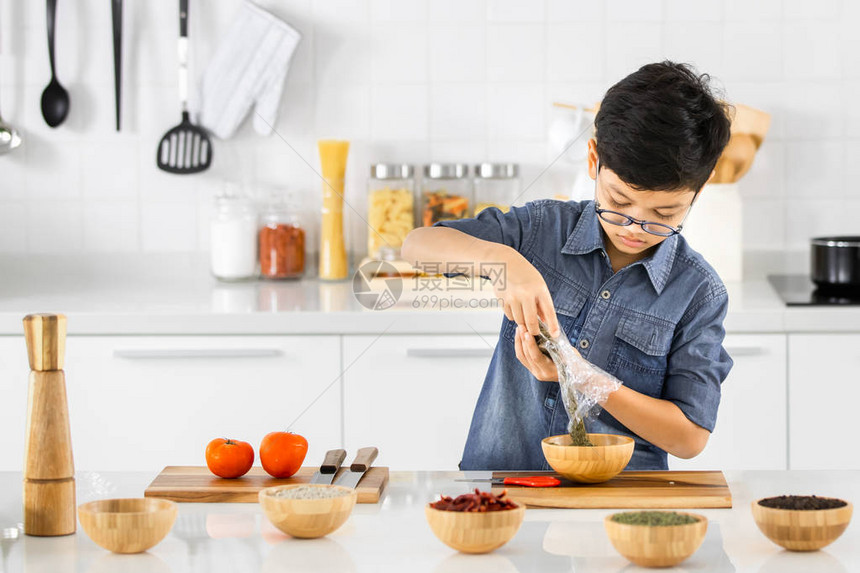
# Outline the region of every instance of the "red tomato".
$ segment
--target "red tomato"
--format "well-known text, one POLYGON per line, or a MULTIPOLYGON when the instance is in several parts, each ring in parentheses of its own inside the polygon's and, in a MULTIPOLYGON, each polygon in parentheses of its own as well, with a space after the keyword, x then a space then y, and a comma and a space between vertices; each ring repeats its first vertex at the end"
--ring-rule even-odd
POLYGON ((211 441, 207 446, 205 454, 207 466, 212 473, 223 478, 237 478, 247 473, 254 463, 254 452, 252 447, 249 443, 231 439, 218 438, 211 441))
POLYGON ((308 447, 308 442, 303 436, 288 432, 271 432, 264 437, 259 448, 260 461, 265 471, 275 478, 285 478, 294 475, 300 468, 306 455, 308 447))

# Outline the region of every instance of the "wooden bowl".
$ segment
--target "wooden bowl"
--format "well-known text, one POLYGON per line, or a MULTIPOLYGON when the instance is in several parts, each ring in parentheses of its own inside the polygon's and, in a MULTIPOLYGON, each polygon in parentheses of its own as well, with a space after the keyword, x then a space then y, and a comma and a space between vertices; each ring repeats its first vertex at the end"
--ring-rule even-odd
POLYGON ((755 522, 764 535, 776 544, 793 551, 812 551, 825 547, 840 537, 849 524, 854 509, 851 503, 839 508, 814 510, 795 510, 771 508, 760 505, 758 500, 752 503, 752 511, 755 522))
POLYGON ((608 481, 622 471, 627 465, 632 456, 635 444, 632 438, 621 435, 589 433, 588 437, 595 445, 591 447, 571 446, 571 436, 566 434, 549 437, 542 440, 541 445, 546 460, 553 469, 568 480, 586 483, 596 483, 608 481))
POLYGON ((512 509, 488 512, 465 512, 438 510, 428 504, 425 508, 425 515, 432 531, 441 541, 450 547, 464 553, 487 553, 504 545, 516 534, 523 520, 525 508, 522 504, 512 509))
POLYGON ((145 551, 159 543, 171 529, 177 516, 178 506, 175 502, 153 498, 100 499, 78 506, 78 516, 85 533, 99 546, 116 553, 137 553, 145 551))
POLYGON ((683 525, 667 526, 653 526, 624 524, 612 520, 612 515, 607 516, 604 521, 605 528, 612 544, 619 553, 638 566, 647 567, 670 567, 676 565, 691 556, 700 546, 704 539, 707 529, 707 519, 700 514, 685 513, 696 518, 697 522, 683 525))
POLYGON ((258 495, 259 501, 267 518, 281 531, 294 537, 303 538, 316 538, 324 536, 338 529, 348 518, 357 500, 357 492, 353 489, 335 485, 317 484, 309 486, 315 488, 336 489, 346 491, 346 495, 336 497, 315 499, 295 499, 273 496, 278 491, 305 486, 309 484, 293 484, 266 488, 260 491, 258 495))

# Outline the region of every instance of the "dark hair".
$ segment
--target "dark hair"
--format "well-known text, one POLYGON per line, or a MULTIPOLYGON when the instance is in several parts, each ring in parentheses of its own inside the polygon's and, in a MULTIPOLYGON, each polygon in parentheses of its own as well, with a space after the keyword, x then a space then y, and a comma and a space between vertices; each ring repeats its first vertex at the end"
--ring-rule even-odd
POLYGON ((673 191, 685 188, 699 190, 707 181, 730 137, 730 106, 716 99, 709 86, 710 76, 696 73, 690 65, 664 61, 643 66, 611 87, 604 96, 595 119, 597 150, 601 165, 611 169, 623 181, 635 189, 673 191))

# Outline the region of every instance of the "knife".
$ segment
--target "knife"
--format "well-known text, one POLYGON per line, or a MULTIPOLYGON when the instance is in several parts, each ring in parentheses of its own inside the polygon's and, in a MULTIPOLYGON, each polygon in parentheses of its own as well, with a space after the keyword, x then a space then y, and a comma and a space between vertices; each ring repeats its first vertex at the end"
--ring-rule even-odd
POLYGON ((343 449, 334 449, 326 452, 324 460, 318 471, 315 472, 310 482, 312 484, 331 484, 333 479, 344 460, 347 452, 343 449))
POLYGON ((549 476, 527 476, 525 477, 486 478, 472 479, 456 479, 457 482, 490 482, 493 486, 502 485, 514 485, 530 487, 555 487, 560 485, 561 481, 555 477, 549 476))
POLYGON ((378 449, 375 447, 366 447, 358 450, 358 451, 350 466, 349 471, 343 473, 334 484, 355 489, 358 484, 365 473, 371 466, 378 454, 378 449))

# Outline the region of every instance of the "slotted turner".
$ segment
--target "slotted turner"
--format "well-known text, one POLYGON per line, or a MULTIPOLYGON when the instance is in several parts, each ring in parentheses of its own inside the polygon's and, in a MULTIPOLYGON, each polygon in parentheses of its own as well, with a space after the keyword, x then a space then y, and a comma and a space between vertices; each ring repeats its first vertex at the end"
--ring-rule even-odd
POLYGON ((167 172, 177 174, 191 174, 200 172, 209 168, 212 158, 212 146, 207 131, 191 123, 187 106, 188 94, 188 0, 180 0, 180 35, 178 44, 179 64, 179 90, 182 109, 182 121, 165 134, 159 143, 157 151, 157 166, 167 172))

